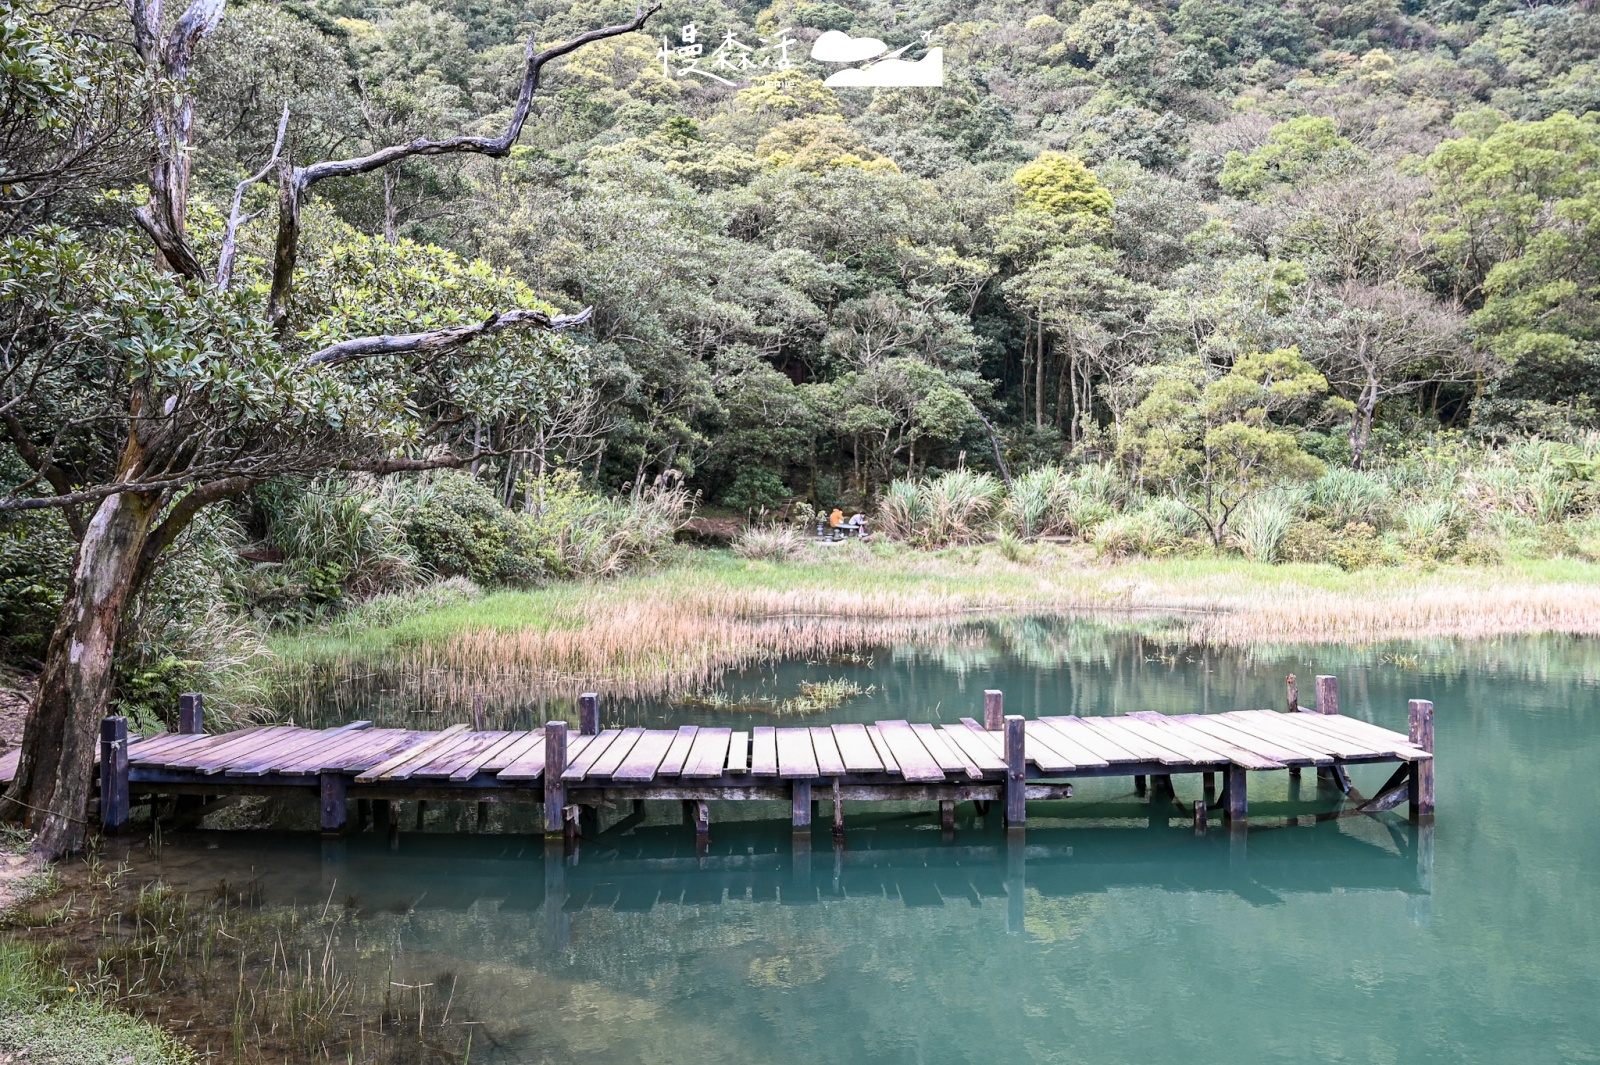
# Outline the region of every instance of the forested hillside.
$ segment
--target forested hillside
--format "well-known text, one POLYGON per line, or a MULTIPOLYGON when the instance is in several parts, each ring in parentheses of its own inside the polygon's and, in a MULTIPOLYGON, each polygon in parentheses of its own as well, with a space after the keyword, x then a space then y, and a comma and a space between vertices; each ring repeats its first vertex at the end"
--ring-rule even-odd
MULTIPOLYGON (((1600 77, 1600 18, 1588 4, 1329 2, 738 3, 674 0, 655 12, 600 2, 305 0, 164 7, 7 4, 0 154, 4 368, 0 380, 0 615, 7 658, 43 670, 42 706, 149 707, 222 668, 248 679, 259 632, 331 615, 436 577, 501 586, 620 572, 660 556, 691 507, 768 522, 862 509, 894 538, 931 546, 1001 535, 1008 546, 1046 535, 1080 538, 1102 555, 1207 551, 1363 565, 1600 552, 1600 412, 1600 77), (942 88, 828 88, 810 44, 827 30, 943 61, 942 88)), ((436 601, 473 592, 461 581, 431 586, 436 601)), ((750 553, 792 553, 792 536, 750 553)))

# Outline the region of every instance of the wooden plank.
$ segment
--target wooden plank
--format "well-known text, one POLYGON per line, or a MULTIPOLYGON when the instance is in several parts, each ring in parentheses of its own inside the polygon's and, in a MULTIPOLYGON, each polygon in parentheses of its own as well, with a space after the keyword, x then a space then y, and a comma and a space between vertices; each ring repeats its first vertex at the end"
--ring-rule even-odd
POLYGON ((20 760, 21 749, 19 747, 0 756, 0 783, 8 783, 15 777, 20 760))
POLYGON ((218 755, 226 755, 228 751, 246 752, 256 748, 264 750, 267 745, 294 734, 309 734, 310 730, 305 730, 290 726, 277 726, 256 732, 228 733, 206 736, 189 734, 190 742, 179 748, 169 747, 167 752, 154 761, 141 759, 139 764, 154 764, 173 769, 195 769, 212 764, 218 755))
POLYGON ((1306 727, 1332 732, 1357 742, 1368 743, 1376 747, 1393 752, 1394 756, 1415 760, 1426 760, 1431 757, 1430 753, 1410 743, 1409 737, 1360 720, 1345 716, 1334 717, 1317 714, 1302 713, 1294 717, 1294 723, 1306 727))
POLYGON ((883 771, 883 763, 862 724, 834 724, 831 729, 846 772, 855 773, 877 773, 883 771))
POLYGON ((230 743, 237 739, 252 736, 259 736, 262 732, 291 727, 287 726, 258 726, 236 732, 209 736, 175 733, 140 744, 129 744, 129 756, 132 764, 166 764, 161 760, 167 757, 181 758, 185 753, 202 751, 221 743, 230 743))
MULTIPOLYGON (((447 758, 435 759, 425 774, 419 771, 419 775, 443 776, 453 780, 462 768, 470 764, 475 767, 488 759, 495 752, 515 741, 521 734, 499 730, 487 730, 474 733, 482 739, 467 748, 459 748, 447 758)), ((475 769, 464 780, 476 773, 475 769)))
POLYGON ((924 746, 935 758, 946 772, 963 773, 971 779, 981 779, 984 773, 965 753, 945 735, 944 731, 928 723, 912 724, 913 731, 917 733, 924 746))
POLYGON ((899 764, 877 725, 865 725, 864 730, 883 764, 884 772, 897 776, 901 775, 899 764))
POLYGON ((732 730, 725 728, 700 728, 681 775, 685 778, 708 778, 720 776, 726 763, 727 749, 731 741, 732 730))
POLYGON ((365 748, 371 743, 371 732, 364 730, 323 734, 323 741, 315 745, 304 755, 287 764, 281 764, 278 772, 286 774, 319 773, 325 766, 336 767, 342 765, 343 756, 348 753, 365 748))
POLYGON ((566 768, 560 778, 564 781, 580 781, 584 779, 590 767, 620 735, 620 730, 607 729, 592 737, 567 737, 568 747, 566 754, 566 768), (588 739, 587 743, 580 752, 575 754, 572 749, 577 739, 588 739))
POLYGON ((271 772, 274 766, 293 757, 302 752, 308 753, 314 749, 317 734, 308 730, 289 730, 283 737, 266 743, 250 754, 234 761, 232 765, 225 766, 222 771, 226 777, 251 776, 261 776, 271 772))
POLYGON ((684 725, 677 730, 676 737, 657 770, 657 775, 665 777, 679 775, 689 755, 698 727, 693 725, 684 725))
POLYGON ((815 756, 815 763, 819 774, 823 776, 836 776, 844 774, 846 770, 844 762, 831 728, 826 726, 810 728, 812 746, 815 756))
POLYGON ((542 747, 544 737, 542 729, 513 733, 514 741, 508 746, 502 748, 482 764, 480 771, 494 773, 523 759, 531 749, 537 746, 542 747))
POLYGON ((523 732, 506 732, 501 734, 501 739, 472 757, 457 763, 451 771, 449 777, 452 782, 463 782, 469 780, 483 770, 486 765, 500 755, 513 749, 528 744, 528 734, 523 732))
POLYGON ((913 782, 929 782, 942 781, 945 776, 944 770, 922 744, 905 720, 876 721, 878 733, 892 753, 904 779, 913 782))
MULTIPOLYGON (((495 771, 496 780, 509 782, 528 781, 536 781, 541 779, 546 765, 545 750, 546 739, 544 730, 540 730, 536 733, 538 741, 531 746, 522 748, 517 760, 495 771)), ((575 740, 581 737, 569 736, 568 762, 571 758, 570 747, 575 740)))
POLYGON ((1078 767, 1077 763, 1060 751, 1053 743, 1054 731, 1037 720, 1030 721, 1024 720, 1023 726, 1027 761, 1033 762, 1044 773, 1067 773, 1075 771, 1078 767))
POLYGON ((468 728, 464 723, 435 734, 417 733, 423 738, 417 743, 407 747, 387 760, 361 773, 356 779, 356 783, 371 783, 384 778, 423 757, 440 745, 454 741, 456 737, 468 728))
POLYGON ((733 774, 744 774, 748 769, 750 752, 749 733, 745 731, 735 731, 731 733, 727 757, 726 772, 733 774))
POLYGON ((1142 760, 1164 764, 1181 764, 1184 760, 1146 734, 1142 728, 1137 728, 1138 722, 1129 722, 1121 718, 1105 717, 1089 717, 1081 719, 1085 726, 1098 732, 1101 737, 1132 754, 1140 756, 1142 760))
POLYGON ((642 727, 630 727, 624 729, 603 754, 590 765, 585 778, 609 778, 617 771, 646 732, 642 727))
POLYGON ((1387 756, 1388 751, 1313 727, 1299 727, 1294 721, 1279 721, 1280 715, 1273 711, 1245 711, 1218 715, 1223 719, 1267 738, 1276 738, 1286 746, 1314 751, 1330 760, 1347 757, 1372 756, 1387 756))
POLYGON ((404 729, 381 729, 368 733, 366 743, 339 756, 338 765, 325 761, 318 769, 360 773, 384 761, 417 742, 426 734, 404 729))
POLYGON ((1300 752, 1289 750, 1277 744, 1232 727, 1215 715, 1196 715, 1185 724, 1207 735, 1230 742, 1255 754, 1288 765, 1311 763, 1300 752))
POLYGON ((753 731, 750 773, 754 775, 775 777, 777 773, 777 754, 775 729, 771 727, 755 727, 753 731))
POLYGON ((439 734, 441 738, 431 745, 426 752, 420 753, 384 775, 383 779, 393 781, 406 781, 417 775, 420 770, 430 767, 440 756, 467 749, 473 742, 474 733, 470 732, 470 725, 464 723, 456 727, 461 731, 450 733, 446 739, 444 731, 439 734))
POLYGON ((1300 755, 1301 764, 1331 765, 1339 755, 1332 749, 1338 745, 1329 741, 1317 733, 1302 733, 1297 730, 1282 728, 1270 721, 1257 718, 1241 717, 1232 712, 1214 715, 1216 721, 1300 755))
POLYGON ((944 733, 947 739, 960 747, 972 763, 985 773, 1002 772, 1007 768, 1004 759, 994 751, 993 746, 982 743, 974 734, 975 730, 964 724, 944 728, 944 733))
POLYGON ((784 779, 809 779, 819 776, 817 761, 809 728, 778 728, 776 735, 778 758, 778 776, 784 779))
POLYGON ((1216 737, 1194 728, 1189 723, 1190 719, 1201 715, 1162 716, 1161 727, 1188 737, 1193 744, 1210 750, 1223 759, 1256 770, 1271 770, 1285 768, 1283 763, 1257 754, 1227 740, 1216 737))
POLYGON ((648 730, 641 736, 612 775, 613 780, 624 781, 647 782, 655 778, 658 767, 677 737, 677 731, 661 730, 648 730))
POLYGON ((1112 763, 1099 752, 1108 749, 1121 749, 1098 739, 1096 731, 1080 724, 1070 725, 1040 719, 1031 725, 1036 727, 1042 741, 1067 760, 1073 762, 1080 769, 1105 769, 1112 763))
POLYGON ((1142 739, 1146 742, 1168 752, 1158 760, 1164 765, 1176 767, 1186 767, 1217 762, 1216 756, 1206 749, 1193 746, 1182 736, 1164 731, 1158 726, 1140 718, 1125 715, 1117 718, 1104 719, 1114 723, 1117 729, 1142 739))
POLYGON ((1082 747, 1107 766, 1144 761, 1141 757, 1123 748, 1110 738, 1099 734, 1097 730, 1085 725, 1083 718, 1068 715, 1040 717, 1040 719, 1074 743, 1082 747))

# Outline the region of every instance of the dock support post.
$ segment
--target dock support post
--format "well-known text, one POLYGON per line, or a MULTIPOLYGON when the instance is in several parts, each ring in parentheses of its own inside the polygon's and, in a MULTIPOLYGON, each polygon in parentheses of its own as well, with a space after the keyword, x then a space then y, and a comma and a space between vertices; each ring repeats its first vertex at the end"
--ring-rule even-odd
POLYGON ((1206 801, 1202 799, 1196 799, 1193 805, 1193 828, 1196 835, 1201 836, 1206 835, 1208 814, 1206 801))
MULTIPOLYGON (((1433 759, 1411 763, 1408 781, 1408 800, 1410 816, 1413 822, 1422 823, 1434 816, 1434 768, 1433 759)), ((1409 737, 1413 745, 1431 753, 1434 749, 1434 707, 1432 701, 1416 699, 1409 702, 1409 737)))
POLYGON ((812 817, 812 782, 808 779, 795 779, 792 784, 792 829, 809 833, 812 817))
POLYGON ((368 799, 357 799, 357 832, 363 832, 372 824, 373 814, 373 801, 368 799))
POLYGON ((941 832, 945 834, 953 834, 955 830, 955 802, 951 800, 940 800, 939 805, 941 832))
POLYGON ((1156 797, 1162 797, 1171 798, 1175 797, 1175 791, 1170 774, 1151 775, 1150 780, 1152 795, 1156 797))
POLYGON ((200 693, 185 693, 179 695, 179 734, 200 734, 204 733, 203 720, 203 699, 200 693))
POLYGON ((371 806, 371 822, 375 831, 387 831, 390 820, 390 800, 384 799, 370 800, 371 806))
POLYGON ((1004 718, 1005 733, 1005 759, 1007 764, 1005 802, 1005 817, 1008 828, 1023 828, 1026 820, 1025 791, 1026 765, 1025 740, 1025 719, 1018 715, 1009 715, 1004 718))
POLYGON ((598 693, 584 693, 579 696, 579 712, 580 734, 588 736, 598 735, 599 730, 598 703, 598 693))
POLYGON ((835 839, 842 839, 844 832, 844 821, 840 783, 836 777, 832 783, 832 829, 835 839))
POLYGON ((489 818, 489 803, 481 801, 476 804, 476 824, 475 829, 477 833, 482 833, 487 829, 489 818))
POLYGON ((1202 774, 1202 784, 1203 796, 1207 802, 1211 801, 1215 796, 1216 784, 1216 772, 1208 771, 1202 774))
POLYGON ((1134 775, 1133 778, 1134 789, 1136 794, 1141 797, 1145 796, 1147 791, 1147 778, 1143 775, 1134 775))
POLYGON ((127 718, 121 716, 108 716, 101 721, 100 811, 102 831, 114 835, 126 826, 129 814, 129 775, 127 718))
POLYGON ((548 721, 545 727, 545 763, 543 776, 544 792, 544 829, 547 836, 561 835, 564 831, 564 810, 566 803, 566 791, 562 776, 566 767, 567 721, 548 721))
POLYGON ((546 943, 550 950, 564 953, 568 944, 569 917, 564 908, 567 899, 565 847, 561 840, 546 837, 544 848, 544 896, 546 943))
MULTIPOLYGON (((1326 675, 1318 675, 1315 679, 1317 702, 1317 713, 1324 715, 1337 715, 1339 711, 1338 680, 1336 676, 1326 675)), ((1319 784, 1326 783, 1336 787, 1341 786, 1338 774, 1330 767, 1318 767, 1317 776, 1319 784)))
POLYGON ((424 827, 427 805, 427 800, 420 800, 417 802, 416 821, 416 830, 421 831, 424 827))
POLYGON ((390 850, 398 850, 399 836, 400 800, 392 800, 387 805, 387 830, 390 850))
POLYGON ((319 775, 321 810, 321 831, 326 835, 337 835, 343 833, 347 819, 347 780, 343 773, 335 772, 324 772, 319 775))
POLYGON ((1019 936, 1025 932, 1025 864, 1026 854, 1023 836, 1019 833, 1008 833, 1006 844, 1006 882, 1007 906, 1006 931, 1008 935, 1019 936))
POLYGON ((1229 765, 1226 774, 1225 804, 1224 811, 1226 820, 1233 824, 1243 824, 1247 819, 1247 774, 1243 767, 1236 765, 1229 765))
POLYGON ((1299 712, 1298 683, 1296 674, 1288 674, 1286 680, 1286 711, 1292 714, 1299 712))
POLYGON ((707 801, 695 801, 694 817, 695 833, 698 841, 705 842, 709 837, 709 813, 707 801))
POLYGON ((1003 703, 1003 691, 990 689, 984 692, 984 726, 986 731, 1000 731, 1003 727, 1004 718, 1003 703))

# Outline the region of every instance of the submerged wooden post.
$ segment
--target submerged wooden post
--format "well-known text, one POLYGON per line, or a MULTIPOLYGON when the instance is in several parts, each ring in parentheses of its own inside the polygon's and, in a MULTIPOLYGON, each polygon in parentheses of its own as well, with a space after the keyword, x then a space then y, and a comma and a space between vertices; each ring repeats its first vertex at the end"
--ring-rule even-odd
POLYGON ((543 864, 544 882, 544 919, 547 946, 552 950, 560 952, 567 949, 571 919, 564 907, 567 900, 565 852, 561 841, 547 837, 544 848, 543 864))
POLYGON ((1207 771, 1202 773, 1202 781, 1203 793, 1205 800, 1209 801, 1215 796, 1216 780, 1216 775, 1214 771, 1207 771))
POLYGON ((1325 715, 1337 715, 1339 711, 1338 677, 1330 675, 1319 675, 1316 677, 1317 713, 1325 715))
POLYGON ((547 836, 562 834, 564 830, 563 813, 566 802, 566 792, 562 776, 566 768, 567 722, 563 720, 548 721, 545 727, 545 763, 543 776, 544 790, 544 829, 547 836))
POLYGON ((1247 820, 1247 774, 1243 767, 1236 765, 1229 765, 1226 774, 1226 781, 1224 813, 1226 819, 1231 823, 1242 823, 1247 820))
POLYGON ((1208 815, 1206 802, 1202 799, 1196 799, 1193 805, 1193 827, 1196 835, 1205 835, 1207 828, 1207 819, 1208 815))
POLYGON ((1009 715, 1004 718, 1005 758, 1007 764, 1005 798, 1005 817, 1008 828, 1023 828, 1026 819, 1025 792, 1026 765, 1025 742, 1025 719, 1018 715, 1009 715))
POLYGON ((357 799, 357 832, 363 832, 371 825, 373 816, 373 801, 366 799, 357 799))
POLYGON ((198 693, 185 693, 179 695, 179 734, 200 734, 204 733, 203 720, 203 702, 202 695, 198 693))
POLYGON ((421 831, 424 827, 427 804, 427 800, 420 800, 417 802, 416 821, 416 830, 421 831))
POLYGON ((1137 795, 1142 797, 1146 794, 1147 788, 1147 778, 1143 775, 1134 775, 1133 780, 1134 788, 1137 795))
POLYGON ((389 823, 390 800, 383 799, 370 800, 371 808, 371 822, 375 831, 386 830, 389 823))
POLYGON ((695 806, 694 822, 697 839, 704 840, 709 837, 709 816, 708 805, 706 801, 696 801, 695 806))
POLYGON ((129 814, 129 775, 127 718, 121 716, 108 716, 102 720, 101 734, 100 809, 102 831, 114 834, 126 826, 129 814))
MULTIPOLYGON (((1413 821, 1422 822, 1433 817, 1435 780, 1433 759, 1411 762, 1408 783, 1408 799, 1410 815, 1413 821)), ((1434 707, 1432 701, 1416 699, 1409 702, 1409 737, 1413 745, 1431 753, 1434 749, 1434 707)))
POLYGON ((832 829, 835 839, 842 838, 844 834, 844 821, 842 805, 841 788, 838 778, 836 776, 832 783, 832 829))
POLYGON ((598 693, 584 693, 579 696, 579 730, 581 735, 591 736, 599 734, 598 693))
POLYGON ((792 782, 792 828, 809 833, 812 817, 812 782, 808 779, 797 779, 792 782))
POLYGON ((955 829, 955 802, 951 800, 941 800, 939 804, 941 831, 945 833, 953 833, 955 829))
POLYGON ((347 780, 344 774, 339 772, 323 772, 319 776, 321 815, 321 831, 325 834, 340 834, 345 830, 347 818, 347 780))
POLYGON ((1025 931, 1025 918, 1026 851, 1023 833, 1008 833, 1005 847, 1006 853, 1006 872, 1005 887, 1007 898, 1006 931, 1008 935, 1022 935, 1025 931))
POLYGON ((1002 729, 1004 720, 1003 701, 1003 691, 990 689, 984 692, 984 726, 986 731, 998 731, 1002 729))
POLYGON ((480 801, 476 805, 476 824, 475 828, 476 832, 481 833, 485 831, 488 825, 489 817, 489 802, 480 801))

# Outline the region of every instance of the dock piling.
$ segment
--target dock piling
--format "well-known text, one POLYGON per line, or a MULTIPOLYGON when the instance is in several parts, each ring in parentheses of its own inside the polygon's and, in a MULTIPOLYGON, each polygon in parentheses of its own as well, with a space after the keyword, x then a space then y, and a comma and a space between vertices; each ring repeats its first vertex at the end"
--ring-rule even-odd
POLYGON ((547 836, 560 835, 564 832, 563 811, 566 804, 566 791, 562 776, 567 766, 567 723, 564 719, 546 722, 544 751, 545 761, 543 776, 544 798, 544 829, 547 836))
POLYGON ((1023 828, 1026 820, 1026 783, 1025 719, 1017 714, 1004 717, 1005 735, 1006 786, 1005 791, 1005 817, 1008 828, 1023 828))
POLYGON ((1288 713, 1295 713, 1299 711, 1298 686, 1297 675, 1290 673, 1286 679, 1286 708, 1288 713))
POLYGON ((1197 836, 1206 834, 1208 813, 1206 800, 1202 799, 1196 799, 1193 805, 1193 829, 1197 836))
POLYGON ((102 720, 101 735, 101 750, 100 805, 102 831, 114 835, 127 825, 129 814, 129 772, 127 719, 122 716, 108 716, 102 720))
POLYGON ((940 800, 939 805, 941 831, 946 834, 952 834, 955 829, 955 802, 951 800, 940 800))
POLYGON ((203 699, 201 693, 184 693, 179 695, 179 734, 200 734, 204 733, 203 722, 203 699))
POLYGON ((579 696, 579 710, 580 734, 588 736, 598 735, 599 730, 598 693, 584 693, 579 696))
POLYGON ((1004 727, 1003 691, 990 689, 984 692, 984 727, 986 731, 999 731, 1004 727))
POLYGON ((832 829, 835 839, 842 839, 844 832, 844 822, 840 782, 835 778, 832 784, 832 829))
MULTIPOLYGON (((1339 714, 1338 678, 1331 675, 1317 675, 1315 679, 1317 701, 1316 712, 1322 715, 1333 716, 1339 714)), ((1318 769, 1317 776, 1319 784, 1326 783, 1338 788, 1342 791, 1348 791, 1347 781, 1342 781, 1341 776, 1336 767, 1323 766, 1318 769)))
POLYGON ((343 833, 347 819, 347 779, 343 773, 335 772, 319 773, 319 782, 321 813, 321 830, 324 835, 337 835, 343 833))
POLYGON ((1247 821, 1247 774, 1243 766, 1231 765, 1227 767, 1226 778, 1224 811, 1225 817, 1230 823, 1238 824, 1247 821))
POLYGON ((792 829, 809 833, 812 817, 812 784, 810 779, 795 779, 792 784, 792 829))
MULTIPOLYGON (((1410 817, 1415 822, 1420 823, 1432 818, 1434 813, 1434 765, 1432 759, 1410 763, 1408 786, 1408 801, 1410 817)), ((1434 707, 1432 701, 1415 699, 1408 703, 1409 738, 1413 744, 1431 754, 1434 749, 1434 707)))

